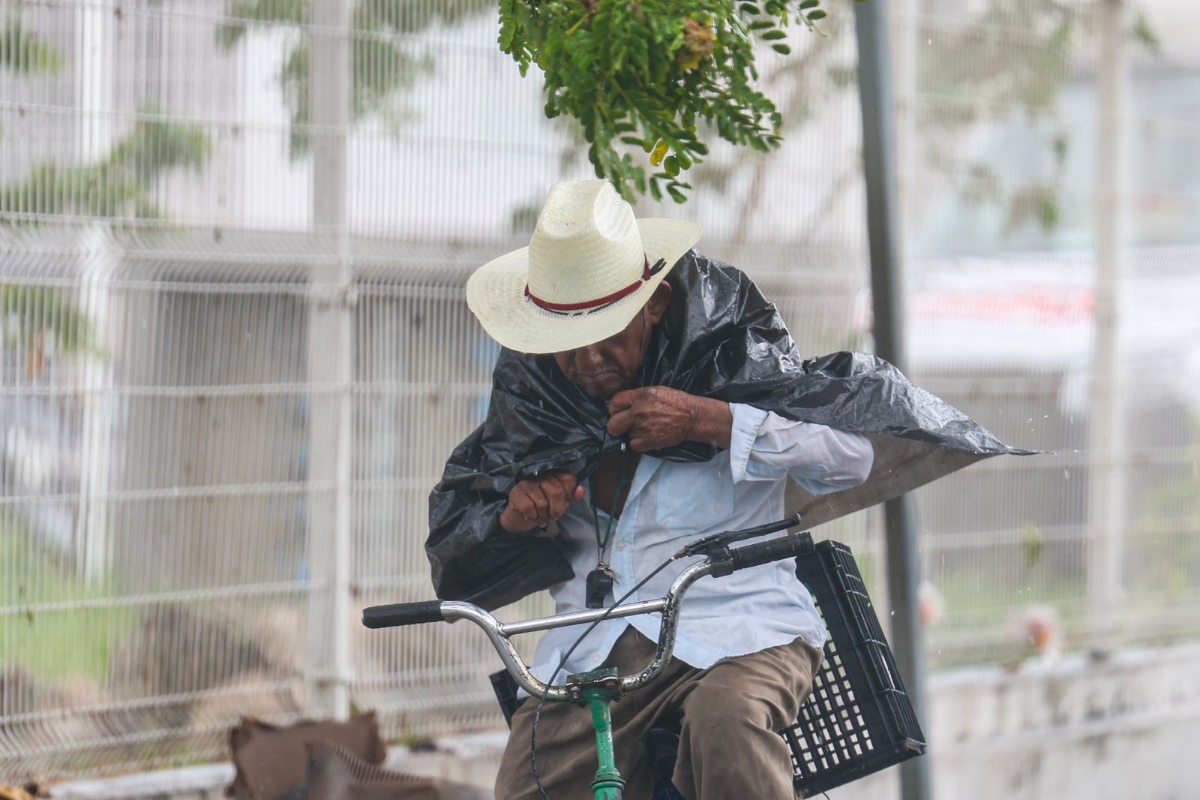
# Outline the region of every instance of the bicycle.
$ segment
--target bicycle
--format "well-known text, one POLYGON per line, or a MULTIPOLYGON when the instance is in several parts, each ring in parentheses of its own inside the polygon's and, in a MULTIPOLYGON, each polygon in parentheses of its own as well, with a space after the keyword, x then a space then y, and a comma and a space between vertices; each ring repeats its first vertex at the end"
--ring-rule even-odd
MULTIPOLYGON (((624 784, 614 758, 610 704, 627 692, 648 686, 664 671, 673 654, 680 604, 688 588, 704 576, 723 577, 736 571, 788 558, 802 559, 818 555, 810 533, 789 533, 771 540, 735 548, 730 545, 799 525, 798 516, 762 525, 713 535, 685 546, 609 607, 504 624, 485 609, 463 601, 429 601, 368 607, 361 613, 364 626, 375 629, 465 619, 477 624, 488 637, 514 681, 531 696, 545 702, 572 702, 590 709, 597 742, 598 768, 591 786, 595 800, 622 800, 624 784), (547 684, 534 676, 517 651, 510 637, 561 627, 591 623, 592 627, 606 619, 650 613, 662 614, 656 653, 649 665, 637 674, 622 676, 610 668, 568 675, 564 684, 547 684), (662 598, 623 604, 626 599, 672 561, 692 556, 706 556, 683 570, 662 598)), ((820 770, 840 773, 832 780, 813 784, 817 792, 924 752, 924 742, 910 706, 899 708, 891 695, 883 714, 861 708, 853 690, 848 693, 855 713, 848 714, 845 695, 823 701, 826 709, 817 708, 813 716, 821 730, 806 743, 791 730, 782 732, 792 749, 797 770, 807 763, 814 774, 820 770), (826 757, 817 739, 846 733, 852 727, 855 745, 826 757), (869 724, 890 713, 900 721, 880 733, 867 730, 869 724), (855 726, 851 717, 856 715, 860 724, 855 726)), ((882 663, 883 691, 907 699, 872 611, 868 626, 851 631, 854 637, 884 653, 870 652, 865 659, 855 659, 855 653, 838 650, 833 657, 840 674, 879 684, 882 663), (876 666, 871 670, 860 669, 860 663, 876 666)), ((824 542, 826 554, 850 553, 843 545, 824 542)), ((843 636, 847 627, 840 622, 835 626, 843 636)), ((865 695, 879 696, 874 685, 865 695)), ((863 617, 859 611, 838 616, 863 617)), ((851 590, 865 598, 865 588, 851 590)))

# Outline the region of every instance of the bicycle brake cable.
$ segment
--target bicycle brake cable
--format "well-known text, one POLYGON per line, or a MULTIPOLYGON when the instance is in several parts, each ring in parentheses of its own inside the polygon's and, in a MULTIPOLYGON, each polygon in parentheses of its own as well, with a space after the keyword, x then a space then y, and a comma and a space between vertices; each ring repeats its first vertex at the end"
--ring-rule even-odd
MULTIPOLYGON (((551 684, 574 651, 591 632, 602 622, 610 618, 611 612, 641 588, 670 564, 682 556, 678 552, 665 560, 618 599, 584 630, 562 657, 550 677, 551 684)), ((531 765, 537 787, 543 800, 550 800, 541 782, 536 753, 538 728, 542 710, 546 702, 544 694, 535 709, 531 739, 531 765)))

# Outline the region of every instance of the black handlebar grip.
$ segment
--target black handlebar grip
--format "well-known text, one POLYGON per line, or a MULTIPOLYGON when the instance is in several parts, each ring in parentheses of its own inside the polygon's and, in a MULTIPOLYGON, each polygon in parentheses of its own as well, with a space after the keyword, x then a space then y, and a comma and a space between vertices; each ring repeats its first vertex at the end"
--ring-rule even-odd
POLYGON ((790 533, 782 537, 759 543, 730 550, 733 571, 761 565, 767 563, 805 554, 815 550, 810 532, 790 533))
POLYGON ((365 627, 374 629, 443 621, 442 601, 434 601, 404 603, 367 607, 362 611, 362 623, 365 627))

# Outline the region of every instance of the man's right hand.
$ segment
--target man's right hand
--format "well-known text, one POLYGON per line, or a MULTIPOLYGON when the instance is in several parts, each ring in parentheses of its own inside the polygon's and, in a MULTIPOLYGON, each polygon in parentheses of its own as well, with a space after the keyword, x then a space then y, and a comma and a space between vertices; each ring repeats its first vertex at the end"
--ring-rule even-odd
POLYGON ((572 503, 582 499, 585 493, 584 487, 579 485, 575 475, 565 471, 551 471, 533 478, 520 481, 510 492, 507 505, 500 517, 500 525, 509 533, 521 533, 537 528, 541 528, 562 517, 572 503))

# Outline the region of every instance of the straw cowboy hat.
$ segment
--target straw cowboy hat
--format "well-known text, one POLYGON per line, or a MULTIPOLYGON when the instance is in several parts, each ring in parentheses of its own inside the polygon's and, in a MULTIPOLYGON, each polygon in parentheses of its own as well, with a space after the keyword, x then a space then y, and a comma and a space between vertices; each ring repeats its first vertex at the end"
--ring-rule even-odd
POLYGON ((533 354, 559 352, 589 345, 619 333, 631 322, 672 267, 700 239, 701 227, 686 221, 653 218, 635 219, 632 209, 606 180, 555 183, 551 188, 528 247, 508 253, 478 268, 465 285, 468 305, 488 333, 505 348, 533 354))

